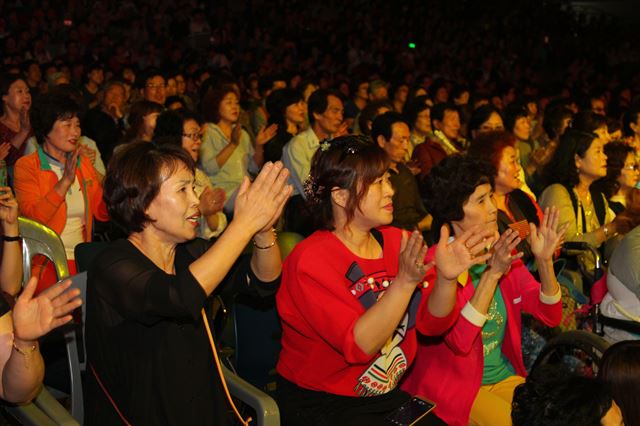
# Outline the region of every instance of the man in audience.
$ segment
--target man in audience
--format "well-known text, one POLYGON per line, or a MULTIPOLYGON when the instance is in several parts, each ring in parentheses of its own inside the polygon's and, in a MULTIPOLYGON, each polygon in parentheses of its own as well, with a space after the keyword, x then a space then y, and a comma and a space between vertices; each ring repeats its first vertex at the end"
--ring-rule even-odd
POLYGON ((294 194, 287 207, 286 223, 290 230, 305 234, 310 233, 309 221, 300 222, 304 201, 304 183, 309 174, 311 159, 323 140, 329 139, 346 133, 346 127, 343 118, 344 109, 340 93, 333 91, 319 89, 309 96, 308 108, 310 128, 298 134, 287 143, 283 149, 282 161, 290 172, 290 181, 294 188, 294 194))
POLYGON ((165 105, 166 97, 166 87, 164 75, 157 69, 152 68, 147 71, 143 79, 141 79, 142 85, 141 91, 142 97, 146 100, 158 103, 163 106, 165 105))
POLYGON ((114 147, 121 141, 124 131, 124 121, 125 89, 123 84, 118 81, 111 81, 106 85, 103 98, 100 105, 88 111, 83 121, 82 125, 83 133, 87 136, 95 141, 100 152, 105 162, 108 162, 112 154, 114 147))
POLYGON ((389 170, 389 178, 395 191, 393 197, 393 220, 392 225, 409 230, 416 230, 425 231, 430 229, 432 218, 428 214, 420 197, 416 178, 404 162, 410 143, 410 125, 400 114, 393 112, 388 112, 379 116, 373 121, 372 130, 372 140, 387 153, 391 162, 389 170))

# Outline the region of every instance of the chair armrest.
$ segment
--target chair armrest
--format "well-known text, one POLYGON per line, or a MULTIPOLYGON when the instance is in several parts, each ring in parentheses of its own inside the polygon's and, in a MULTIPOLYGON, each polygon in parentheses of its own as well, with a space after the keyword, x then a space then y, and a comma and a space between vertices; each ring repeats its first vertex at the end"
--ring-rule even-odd
POLYGON ((50 393, 44 386, 41 391, 33 402, 38 407, 52 419, 56 425, 63 426, 78 426, 80 423, 75 419, 71 415, 50 393))
POLYGON ((268 395, 233 373, 226 367, 222 365, 223 374, 231 394, 235 397, 251 407, 256 411, 257 421, 258 426, 280 426, 280 419, 279 410, 275 401, 268 395))

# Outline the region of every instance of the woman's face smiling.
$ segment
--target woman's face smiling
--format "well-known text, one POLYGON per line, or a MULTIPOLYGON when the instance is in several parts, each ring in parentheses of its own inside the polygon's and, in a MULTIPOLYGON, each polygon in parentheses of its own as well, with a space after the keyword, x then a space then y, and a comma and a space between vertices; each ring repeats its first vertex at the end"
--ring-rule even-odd
POLYGON ((453 224, 455 235, 459 235, 473 226, 480 225, 486 229, 489 228, 495 231, 498 231, 497 222, 497 209, 493 199, 493 191, 490 184, 486 183, 477 186, 463 206, 464 218, 460 221, 454 221, 453 224))
MULTIPOLYGON (((194 175, 181 163, 172 174, 165 179, 161 186, 158 194, 153 200, 145 212, 153 221, 149 222, 145 227, 145 232, 149 228, 164 242, 176 244, 195 238, 200 217, 199 200, 194 191, 194 175)), ((166 169, 162 173, 167 173, 166 169)))
POLYGON ((503 149, 497 171, 495 182, 496 193, 501 194, 507 194, 520 187, 521 186, 521 182, 519 178, 520 172, 520 167, 517 160, 517 152, 513 147, 508 146, 503 149))

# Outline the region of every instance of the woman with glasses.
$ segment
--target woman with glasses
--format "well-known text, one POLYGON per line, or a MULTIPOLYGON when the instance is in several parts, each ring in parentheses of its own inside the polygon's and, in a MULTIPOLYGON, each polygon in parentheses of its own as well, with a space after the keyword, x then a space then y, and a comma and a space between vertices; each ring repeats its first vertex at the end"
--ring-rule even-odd
POLYGON ((256 173, 262 166, 264 162, 264 144, 275 136, 278 127, 274 125, 260 129, 253 144, 249 135, 239 124, 240 113, 239 94, 235 85, 225 84, 208 91, 201 103, 201 108, 206 122, 200 152, 200 159, 199 164, 215 186, 222 188, 225 192, 226 201, 225 206, 225 212, 230 214, 233 210, 235 201, 235 195, 241 183, 251 172, 256 173))
MULTIPOLYGON (((198 160, 202 141, 201 128, 202 122, 196 115, 184 109, 164 112, 158 117, 153 141, 160 145, 166 144, 183 148, 191 157, 196 164, 198 160)), ((219 236, 227 225, 226 215, 222 212, 226 195, 222 189, 213 187, 208 177, 201 169, 195 167, 195 191, 200 203, 199 208, 202 215, 198 231, 198 236, 205 239, 210 239, 219 236)))
POLYGON ((640 174, 634 149, 623 142, 612 142, 604 146, 604 151, 607 156, 607 172, 606 176, 595 183, 595 187, 607 198, 610 207, 614 213, 618 214, 625 210, 630 199, 632 191, 640 178, 640 174))

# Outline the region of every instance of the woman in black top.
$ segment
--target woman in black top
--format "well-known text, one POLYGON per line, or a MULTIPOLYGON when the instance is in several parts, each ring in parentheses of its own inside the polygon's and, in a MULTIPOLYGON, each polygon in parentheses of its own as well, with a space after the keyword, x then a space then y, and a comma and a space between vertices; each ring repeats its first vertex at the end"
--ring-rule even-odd
POLYGON ((272 225, 279 216, 291 190, 286 184, 288 173, 280 164, 267 163, 252 185, 246 178, 239 190, 234 219, 214 245, 195 238, 199 218, 198 199, 194 192, 194 166, 191 157, 184 150, 171 147, 158 147, 148 143, 134 143, 116 154, 110 165, 105 183, 105 196, 111 217, 127 232, 129 238, 114 242, 98 256, 89 270, 86 336, 89 373, 86 394, 87 424, 120 424, 125 420, 135 425, 214 425, 231 424, 231 418, 200 313, 210 295, 223 285, 260 295, 275 293, 281 268, 280 255, 272 225), (252 237, 255 247, 252 255, 236 261, 252 237))

